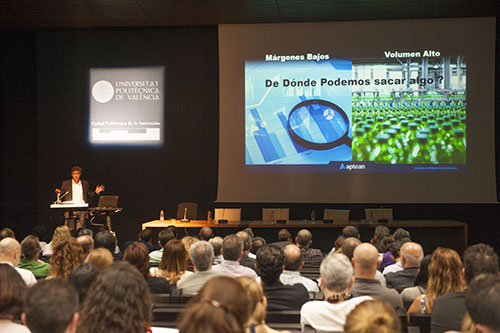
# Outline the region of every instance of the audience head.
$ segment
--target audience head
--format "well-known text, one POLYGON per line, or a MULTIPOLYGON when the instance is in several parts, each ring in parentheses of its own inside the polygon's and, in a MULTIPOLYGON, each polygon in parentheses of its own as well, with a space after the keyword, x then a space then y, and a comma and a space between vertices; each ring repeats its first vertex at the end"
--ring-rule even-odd
POLYGON ((143 229, 139 234, 139 240, 146 242, 151 243, 152 239, 152 232, 151 230, 146 228, 147 229, 143 229))
POLYGON ((82 303, 86 296, 88 291, 91 284, 96 278, 99 273, 98 268, 94 264, 88 263, 83 263, 72 270, 69 277, 69 280, 77 290, 80 304, 82 303))
POLYGON ((200 240, 209 241, 213 236, 213 231, 211 227, 205 226, 200 229, 199 236, 200 240))
POLYGON ((190 236, 186 236, 182 238, 181 241, 184 246, 188 262, 189 260, 190 262, 190 257, 189 250, 192 244, 199 241, 199 239, 195 237, 190 236))
POLYGON ((138 269, 138 270, 146 279, 149 275, 149 267, 150 269, 149 260, 149 252, 147 248, 143 243, 139 242, 134 242, 129 245, 126 249, 124 253, 123 260, 128 262, 138 269))
POLYGON ((252 241, 251 238, 248 233, 247 233, 243 231, 240 231, 235 234, 242 239, 243 243, 243 251, 245 252, 249 252, 251 248, 252 241))
POLYGON ((476 244, 469 247, 464 251, 463 258, 464 275, 466 283, 468 284, 477 276, 481 274, 489 273, 493 274, 498 275, 499 271, 499 260, 497 255, 492 247, 481 243, 480 244, 476 244))
POLYGON ((256 268, 257 272, 261 279, 264 284, 271 284, 277 282, 283 270, 284 263, 284 259, 283 254, 280 248, 272 245, 269 245, 262 248, 257 252, 256 263, 256 268))
POLYGON ((354 226, 347 226, 342 229, 342 236, 345 238, 353 237, 354 238, 359 238, 359 233, 358 229, 354 226))
POLYGON ((376 299, 362 302, 347 315, 344 327, 344 332, 349 333, 397 333, 401 332, 401 322, 393 308, 381 300, 376 299))
POLYGON ((147 332, 150 324, 152 315, 151 310, 152 306, 149 288, 145 279, 137 269, 127 262, 117 262, 112 265, 99 274, 89 290, 81 308, 80 319, 78 326, 78 333, 109 332, 147 332))
POLYGON ((180 333, 202 332, 211 333, 241 333, 245 332, 245 325, 248 320, 250 314, 248 301, 243 287, 236 279, 229 277, 214 277, 205 284, 195 297, 190 300, 185 310, 178 321, 178 328, 180 333), (235 295, 242 295, 242 297, 235 297, 235 295))
POLYGON ((487 333, 500 332, 500 278, 498 275, 488 274, 482 274, 473 279, 469 286, 469 291, 465 299, 465 305, 470 316, 476 325, 476 328, 483 333, 487 333))
POLYGON ((372 244, 368 243, 363 243, 359 245, 354 249, 352 263, 353 261, 356 276, 361 276, 370 278, 374 278, 377 269, 378 263, 378 252, 376 248, 372 244))
POLYGON ((110 231, 106 230, 102 230, 97 233, 94 238, 94 247, 95 249, 100 248, 104 248, 108 250, 113 254, 115 252, 116 244, 116 239, 112 233, 110 231))
POLYGON ((26 284, 16 269, 7 264, 0 264, 0 279, 1 283, 0 294, 0 319, 9 320, 19 317, 23 309, 23 302, 25 294, 27 288, 26 284))
POLYGON ((396 259, 400 258, 400 251, 402 246, 406 243, 410 241, 408 238, 401 238, 403 239, 396 240, 391 244, 389 250, 394 259, 396 259))
POLYGON ((389 236, 390 234, 390 230, 388 227, 384 226, 377 226, 375 229, 374 233, 374 237, 376 240, 377 241, 381 241, 385 236, 389 236))
POLYGON ((15 239, 15 235, 13 230, 7 227, 0 231, 0 240, 1 240, 8 237, 13 238, 15 239))
POLYGON ((400 248, 401 259, 401 263, 404 268, 408 268, 419 267, 421 262, 423 258, 423 250, 420 244, 413 242, 407 242, 400 248))
MULTIPOLYGON (((266 314, 267 301, 264 295, 262 287, 256 280, 249 277, 244 276, 237 278, 238 282, 242 285, 245 291, 250 315, 247 325, 250 324, 254 324, 258 325, 265 322, 266 314)), ((260 331, 256 329, 255 332, 260 333, 260 331)), ((267 332, 267 330, 262 330, 262 332, 267 332)))
POLYGON ((345 255, 341 254, 330 254, 324 258, 320 266, 321 286, 331 292, 336 293, 340 293, 347 290, 353 282, 353 268, 351 263, 345 255))
POLYGON ((251 239, 252 240, 253 240, 254 236, 255 238, 253 230, 249 227, 247 229, 246 227, 243 231, 249 234, 249 235, 251 239))
POLYGON ((267 243, 265 239, 261 237, 255 237, 252 241, 251 253, 256 254, 258 250, 262 247, 267 245, 267 243))
POLYGON ((409 240, 411 240, 411 238, 410 233, 406 230, 402 228, 397 228, 393 235, 394 239, 394 241, 397 241, 405 238, 409 240))
POLYGON ((175 236, 173 232, 171 230, 167 229, 164 229, 160 231, 158 235, 159 239, 159 243, 161 248, 164 248, 167 242, 175 238, 175 236))
POLYGON ((292 239, 290 232, 286 229, 284 228, 280 230, 279 229, 278 236, 278 241, 291 241, 292 239))
POLYGON ((21 243, 21 259, 24 260, 37 260, 41 250, 41 246, 39 240, 36 236, 30 235, 29 234, 21 243))
POLYGON ((34 227, 31 233, 31 234, 39 239, 39 241, 42 241, 46 235, 47 229, 45 225, 38 225, 34 227))
POLYGON ((462 266, 461 260, 457 252, 451 249, 438 247, 433 253, 429 267, 429 272, 428 283, 426 291, 427 299, 431 308, 432 308, 433 302, 436 298, 446 293, 463 291, 463 284, 461 272, 462 266))
POLYGON ((52 332, 56 333, 75 332, 79 316, 78 313, 79 301, 77 292, 74 287, 69 281, 58 278, 54 278, 41 281, 28 289, 24 303, 23 321, 32 333, 37 333, 52 332))
POLYGON ((414 286, 421 286, 425 288, 427 286, 428 280, 428 268, 430 264, 432 256, 433 255, 427 255, 425 256, 424 256, 421 262, 419 269, 419 271, 415 279, 414 286))
POLYGON ((299 247, 298 247, 294 244, 287 244, 283 249, 284 262, 285 270, 292 271, 299 271, 303 265, 303 256, 301 251, 299 247))
POLYGON ((222 255, 221 254, 221 253, 223 241, 222 237, 218 236, 215 236, 209 240, 209 242, 212 246, 214 250, 214 256, 222 255))
POLYGON ((243 249, 243 242, 241 238, 233 234, 234 235, 229 235, 224 238, 222 246, 222 253, 224 260, 239 261, 242 255, 243 249))
POLYGON ((388 236, 383 237, 380 243, 381 249, 382 249, 382 253, 384 253, 388 252, 391 246, 394 241, 394 237, 392 235, 388 235, 388 236))
POLYGON ((0 240, 0 261, 6 261, 10 263, 14 266, 18 265, 21 255, 21 246, 15 238, 7 237, 0 240))
POLYGON ((172 225, 171 225, 167 227, 167 230, 169 230, 174 234, 174 238, 178 238, 178 233, 179 235, 178 228, 176 226, 172 225))
POLYGON ((352 260, 354 251, 355 248, 362 243, 358 238, 350 237, 345 239, 344 240, 341 247, 342 251, 342 255, 343 254, 348 257, 349 260, 352 260))
POLYGON ((176 285, 177 282, 187 269, 187 257, 186 252, 184 246, 180 240, 174 239, 167 242, 167 243, 164 249, 159 267, 160 271, 160 275, 167 279, 171 285, 176 285))
POLYGON ((191 245, 190 250, 190 255, 193 262, 194 268, 195 266, 196 271, 206 271, 211 269, 214 257, 214 251, 212 246, 209 242, 205 241, 200 241, 191 245))
POLYGON ((334 245, 335 251, 335 253, 342 253, 342 246, 345 239, 342 235, 339 235, 335 241, 334 245))
POLYGON ((68 227, 63 225, 64 226, 58 226, 54 231, 53 236, 51 242, 52 248, 53 248, 58 244, 64 241, 68 241, 71 237, 70 231, 68 227))
POLYGON ((81 246, 74 238, 70 238, 70 239, 57 244, 53 249, 53 253, 50 259, 50 271, 49 276, 54 277, 59 277, 64 279, 68 279, 70 274, 73 269, 79 265, 84 262, 84 255, 83 250, 81 246))
POLYGON ((89 237, 93 238, 93 231, 90 229, 84 228, 80 228, 82 229, 79 229, 77 234, 77 238, 83 236, 91 236, 89 237))
POLYGON ((308 247, 311 245, 312 241, 312 234, 309 230, 305 229, 301 229, 297 234, 296 238, 296 242, 299 247, 308 247))
POLYGON ((94 250, 86 257, 85 262, 88 263, 95 265, 99 271, 102 271, 109 266, 113 264, 113 256, 109 250, 105 248, 99 248, 94 250))
POLYGON ((86 256, 93 250, 94 246, 94 242, 93 238, 89 235, 82 235, 77 238, 78 243, 81 245, 84 252, 85 257, 86 256))

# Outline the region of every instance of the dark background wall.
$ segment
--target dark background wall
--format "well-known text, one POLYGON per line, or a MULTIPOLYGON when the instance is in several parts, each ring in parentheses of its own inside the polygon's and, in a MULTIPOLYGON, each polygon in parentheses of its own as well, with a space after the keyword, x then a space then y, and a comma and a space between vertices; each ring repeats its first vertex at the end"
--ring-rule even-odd
MULTIPOLYGON (((118 194, 124 211, 113 220, 120 242, 135 238, 143 222, 156 219, 163 208, 167 217, 174 217, 178 202, 191 201, 199 203, 199 218, 205 219, 207 209, 213 209, 216 198, 218 153, 218 64, 217 26, 190 27, 127 29, 84 29, 4 31, 1 36, 1 102, 2 110, 1 141, 2 179, 1 188, 2 228, 10 225, 21 239, 37 224, 47 225, 49 238, 54 228, 61 223, 60 214, 51 212, 48 206, 54 198, 53 190, 65 179, 70 178, 70 167, 80 165, 84 171, 83 177, 93 184, 106 184, 106 194, 118 194), (160 148, 92 148, 88 143, 88 68, 120 66, 164 65, 166 69, 165 145, 160 148)), ((469 223, 469 243, 486 242, 500 249, 497 238, 500 233, 500 207, 495 204, 408 204, 383 205, 394 208, 394 219, 453 219, 469 223)), ((262 207, 290 207, 292 219, 308 219, 313 208, 320 219, 324 208, 340 208, 351 209, 351 219, 358 220, 363 218, 363 208, 381 205, 347 204, 338 203, 313 205, 299 204, 287 205, 277 203, 264 205, 252 204, 237 204, 225 205, 243 207, 243 220, 259 219, 262 207)), ((499 88, 499 66, 497 57, 496 81, 499 88)), ((438 239, 444 235, 428 234, 429 238, 438 239)), ((320 236, 334 240, 337 234, 320 236)), ((497 110, 500 94, 496 93, 497 110)), ((497 24, 497 55, 499 47, 497 24)), ((496 138, 496 148, 500 147, 496 138)))

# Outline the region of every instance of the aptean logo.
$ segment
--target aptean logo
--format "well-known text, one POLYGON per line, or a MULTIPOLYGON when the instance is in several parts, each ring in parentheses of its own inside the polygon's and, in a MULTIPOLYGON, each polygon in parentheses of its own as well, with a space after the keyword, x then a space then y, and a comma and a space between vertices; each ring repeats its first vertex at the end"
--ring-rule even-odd
POLYGON ((341 170, 350 170, 348 171, 355 170, 363 170, 367 167, 363 164, 350 164, 344 165, 344 163, 342 163, 339 168, 341 170))

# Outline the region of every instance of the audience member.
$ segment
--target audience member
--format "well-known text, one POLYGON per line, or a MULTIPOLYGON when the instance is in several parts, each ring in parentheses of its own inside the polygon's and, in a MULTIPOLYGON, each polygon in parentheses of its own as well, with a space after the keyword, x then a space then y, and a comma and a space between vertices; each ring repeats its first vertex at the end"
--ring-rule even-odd
POLYGON ((245 330, 244 325, 248 322, 249 314, 249 306, 243 286, 234 278, 220 276, 222 277, 216 277, 208 281, 199 292, 197 296, 193 297, 188 303, 187 307, 178 320, 178 327, 179 333, 205 332, 216 333, 243 333, 245 330))
POLYGON ((1 240, 8 237, 16 239, 15 238, 15 234, 13 230, 7 227, 0 231, 0 240, 1 240))
POLYGON ((275 333, 279 332, 267 326, 265 322, 266 314, 267 300, 263 293, 262 285, 255 280, 248 277, 238 277, 237 280, 243 287, 245 291, 249 309, 250 316, 245 326, 247 327, 245 332, 250 333, 275 333))
POLYGON ((257 278, 257 274, 254 270, 247 267, 243 266, 239 262, 243 255, 243 242, 241 238, 233 234, 234 235, 229 235, 224 238, 222 248, 223 261, 218 265, 214 266, 213 269, 217 271, 221 271, 233 276, 247 276, 253 278, 257 278))
MULTIPOLYGON (((341 253, 347 256, 351 263, 353 257, 354 249, 359 245, 363 243, 357 238, 351 237, 349 237, 343 241, 340 253, 341 253)), ((386 280, 382 273, 378 270, 376 270, 375 275, 375 279, 379 281, 381 285, 385 287, 386 285, 386 280)))
POLYGON ((243 230, 245 232, 250 236, 251 245, 252 245, 250 248, 250 252, 248 254, 249 258, 253 259, 257 259, 256 258, 255 252, 254 254, 252 250, 253 243, 253 240, 255 237, 254 233, 252 229, 253 228, 248 227, 243 230))
POLYGON ((463 282, 461 274, 462 264, 461 260, 457 252, 451 249, 439 247, 433 252, 429 269, 428 285, 425 294, 416 297, 408 311, 408 315, 411 313, 419 313, 428 314, 432 313, 434 302, 437 298, 447 293, 454 292, 458 292, 463 290, 463 282))
POLYGON ((19 263, 21 255, 21 247, 18 241, 15 238, 7 237, 0 240, 0 263, 8 264, 14 268, 19 274, 27 285, 30 286, 36 283, 36 279, 33 273, 29 270, 17 267, 19 263))
POLYGON ((252 241, 255 236, 253 231, 252 228, 248 227, 249 228, 245 228, 243 231, 249 234, 249 235, 252 241))
POLYGON ((400 251, 402 246, 406 243, 410 241, 409 239, 405 238, 404 238, 393 242, 389 248, 390 254, 394 262, 393 264, 390 264, 386 266, 383 270, 383 274, 386 275, 389 273, 397 272, 403 270, 403 268, 401 262, 400 251))
POLYGON ((209 226, 205 226, 201 228, 198 235, 200 240, 209 241, 214 236, 212 228, 208 227, 209 226))
POLYGON ((264 238, 260 237, 255 237, 252 241, 251 253, 256 257, 256 254, 260 248, 265 246, 267 245, 267 241, 264 238))
POLYGON ((342 246, 345 239, 342 235, 339 235, 335 241, 334 243, 334 247, 330 250, 330 253, 342 253, 342 246))
POLYGON ((284 248, 287 245, 292 243, 292 237, 290 233, 287 229, 283 228, 284 229, 280 229, 278 233, 278 241, 271 244, 280 248, 284 248))
POLYGON ((379 253, 384 253, 381 244, 382 239, 387 236, 390 235, 390 230, 388 227, 378 225, 375 229, 373 238, 370 241, 377 249, 379 253))
POLYGON ((93 230, 85 228, 80 228, 82 229, 79 229, 77 234, 77 238, 83 236, 90 236, 92 239, 94 235, 93 230))
MULTIPOLYGON (((152 232, 151 230, 146 228, 141 231, 138 235, 138 241, 142 243, 147 247, 149 253, 150 252, 151 252, 155 250, 155 249, 152 243, 152 232)), ((128 246, 135 242, 136 241, 127 241, 124 246, 124 252, 128 246)))
POLYGON ((298 232, 295 240, 298 247, 300 248, 303 255, 304 265, 308 266, 311 265, 320 265, 323 258, 322 252, 318 249, 315 249, 310 247, 312 243, 312 235, 310 231, 306 229, 303 229, 298 232))
POLYGON ((108 249, 104 248, 99 248, 94 250, 89 254, 85 260, 85 263, 89 263, 95 265, 97 269, 101 272, 106 268, 111 265, 113 264, 113 256, 108 249))
POLYGON ((171 231, 174 235, 174 239, 178 239, 179 234, 178 229, 175 225, 169 225, 167 228, 167 230, 171 231))
POLYGON ((354 226, 347 226, 342 229, 342 236, 345 238, 353 237, 359 239, 360 237, 358 229, 354 226))
POLYGON ((43 249, 47 244, 45 241, 45 236, 47 231, 47 227, 44 225, 38 225, 33 228, 31 235, 37 237, 40 243, 41 248, 43 249))
POLYGON ((485 274, 474 278, 470 284, 470 290, 465 299, 466 308, 473 322, 475 323, 476 329, 482 333, 489 333, 500 332, 500 277, 497 275, 489 274, 485 274))
POLYGON ((163 253, 164 248, 167 242, 175 238, 174 234, 171 230, 167 229, 164 229, 160 231, 158 235, 159 239, 158 243, 159 243, 160 248, 159 250, 155 250, 149 253, 149 259, 151 264, 160 264, 163 253))
MULTIPOLYGON (((77 238, 77 242, 81 245, 84 253, 84 257, 87 257, 89 254, 94 248, 94 242, 93 238, 89 235, 82 235, 77 238)), ((86 229, 82 229, 80 230, 84 230, 86 229)))
POLYGON ((148 286, 146 281, 136 268, 127 262, 116 262, 98 275, 98 277, 89 290, 81 309, 80 318, 77 329, 78 333, 111 332, 148 332, 152 316, 152 304, 148 286))
POLYGON ((150 272, 149 257, 149 252, 147 247, 141 242, 134 242, 127 247, 124 253, 123 260, 128 262, 137 268, 144 277, 149 287, 150 293, 171 293, 172 289, 170 285, 166 279, 158 277, 151 276, 150 272))
POLYGON ((423 258, 423 250, 420 244, 412 242, 407 242, 402 246, 400 251, 401 255, 401 260, 400 260, 403 270, 395 272, 389 273, 386 275, 387 287, 396 289, 400 294, 405 288, 413 286, 414 282, 419 270, 420 264, 423 258))
POLYGON ((397 241, 402 239, 406 239, 409 241, 411 241, 411 237, 410 233, 406 230, 402 228, 397 228, 393 235, 394 239, 394 241, 397 241))
POLYGON ((325 301, 311 301, 304 304, 301 309, 301 325, 304 331, 305 324, 311 326, 317 331, 334 332, 342 331, 344 326, 346 317, 358 304, 367 300, 371 300, 371 297, 365 296, 351 298, 350 290, 354 281, 352 264, 344 254, 329 254, 323 261, 320 267, 320 283, 325 296, 325 301))
POLYGON ((280 276, 283 270, 284 262, 283 254, 280 248, 272 245, 270 245, 260 249, 257 254, 256 267, 262 283, 264 292, 268 303, 267 310, 299 310, 303 304, 309 300, 309 296, 306 288, 301 284, 296 284, 291 286, 285 285, 279 281, 280 276))
POLYGON ((190 246, 190 253, 194 266, 194 273, 183 277, 177 282, 177 287, 182 293, 182 295, 196 295, 207 281, 214 277, 222 275, 226 275, 225 273, 213 270, 212 267, 214 257, 212 245, 206 241, 199 241, 190 246))
POLYGON ((52 239, 47 245, 43 248, 42 253, 43 256, 51 256, 53 252, 53 249, 55 246, 63 241, 68 241, 71 237, 70 231, 67 226, 63 225, 64 226, 58 226, 54 231, 52 239))
POLYGON ((394 241, 394 237, 392 235, 388 235, 383 238, 380 243, 383 255, 381 265, 381 269, 382 271, 385 267, 390 265, 396 263, 390 251, 391 246, 394 241))
POLYGON ((252 243, 251 240, 250 235, 246 232, 242 231, 238 231, 236 235, 242 239, 243 243, 243 254, 240 260, 240 265, 250 268, 254 270, 255 270, 255 259, 249 257, 250 252, 252 243))
POLYGON ((31 271, 35 277, 46 277, 49 273, 50 265, 38 259, 41 252, 41 246, 37 237, 29 234, 21 243, 21 259, 19 262, 18 267, 31 271))
POLYGON ((0 264, 0 280, 1 284, 0 293, 0 332, 30 333, 30 332, 26 327, 13 322, 13 320, 19 320, 22 311, 25 293, 27 288, 26 284, 21 277, 11 265, 7 264, 0 264))
POLYGON ((181 241, 185 249, 186 254, 187 266, 188 264, 187 269, 189 271, 193 271, 194 267, 194 266, 191 259, 189 251, 191 245, 194 243, 199 241, 199 239, 195 237, 190 236, 186 236, 182 238, 181 241))
POLYGON ((361 303, 347 315, 346 322, 344 328, 344 333, 397 333, 401 332, 401 323, 399 318, 393 309, 386 303, 380 300, 369 300, 361 303))
POLYGON ((72 270, 69 277, 69 281, 73 284, 78 293, 79 303, 82 304, 88 292, 91 283, 95 281, 99 273, 98 268, 94 264, 88 263, 83 263, 72 270))
MULTIPOLYGON (((448 293, 436 299, 432 311, 432 332, 441 332, 451 330, 459 331, 461 327, 461 322, 466 313, 465 300, 468 290, 448 293)), ((499 259, 492 247, 484 244, 476 244, 467 248, 463 255, 463 263, 462 276, 465 282, 468 286, 476 276, 488 273, 498 275, 499 271, 499 259)))
POLYGON ((178 281, 185 275, 193 274, 187 270, 187 257, 186 252, 184 246, 181 241, 176 239, 171 239, 165 246, 163 253, 162 259, 158 268, 151 268, 151 275, 167 279, 171 286, 176 286, 178 281))
POLYGON ((303 285, 310 292, 319 292, 318 284, 314 281, 305 277, 300 274, 300 270, 304 264, 302 253, 298 247, 294 244, 290 243, 283 248, 284 262, 284 269, 280 277, 281 282, 286 285, 293 285, 299 283, 303 285))
POLYGON ((24 303, 24 311, 22 317, 22 321, 30 329, 31 333, 44 333, 48 332, 55 333, 75 333, 79 316, 78 311, 79 303, 78 294, 73 285, 68 281, 58 278, 54 278, 41 281, 27 291, 24 303))
POLYGON ((417 296, 424 294, 427 287, 428 279, 428 267, 431 261, 432 255, 426 255, 422 260, 419 269, 418 273, 415 279, 413 287, 407 287, 401 292, 401 296, 404 303, 412 303, 417 296))
POLYGON ((386 302, 395 309, 399 308, 403 308, 401 297, 396 290, 384 287, 375 277, 378 266, 378 250, 371 244, 367 243, 363 243, 355 248, 352 261, 354 269, 355 281, 350 293, 355 297, 362 296, 371 296, 374 298, 378 298, 386 302))
POLYGON ((209 242, 212 246, 214 250, 214 264, 216 265, 220 264, 221 261, 222 263, 223 258, 221 250, 222 250, 223 239, 219 236, 215 236, 209 240, 209 242))
POLYGON ((121 258, 120 254, 115 254, 115 250, 117 249, 117 242, 115 236, 110 231, 106 230, 98 231, 94 238, 94 249, 103 248, 107 249, 113 256, 115 260, 120 260, 121 258))
POLYGON ((81 246, 74 238, 70 238, 69 240, 65 240, 59 243, 55 246, 53 250, 53 254, 50 259, 50 264, 49 277, 57 277, 65 279, 68 279, 70 274, 73 269, 79 265, 84 262, 84 257, 83 250, 81 246))

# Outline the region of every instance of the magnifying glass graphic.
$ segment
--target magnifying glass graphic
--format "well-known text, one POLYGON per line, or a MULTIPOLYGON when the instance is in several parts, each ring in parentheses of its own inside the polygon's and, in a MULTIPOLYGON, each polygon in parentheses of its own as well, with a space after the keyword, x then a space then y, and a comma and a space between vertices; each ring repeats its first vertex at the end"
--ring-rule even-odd
POLYGON ((306 148, 314 150, 327 150, 345 144, 350 147, 353 139, 348 136, 350 127, 349 120, 346 113, 337 105, 329 101, 318 99, 311 99, 299 103, 293 107, 289 114, 287 128, 289 134, 293 141, 306 148))

